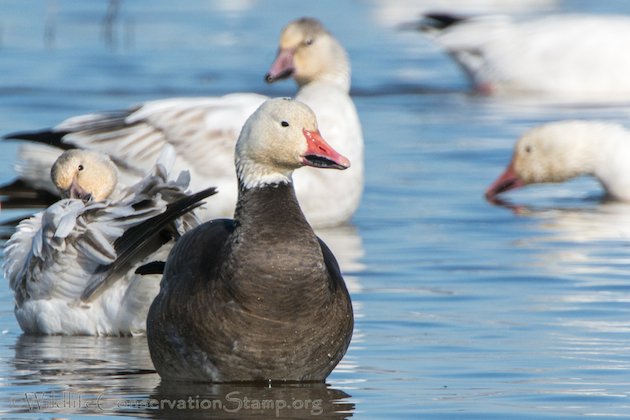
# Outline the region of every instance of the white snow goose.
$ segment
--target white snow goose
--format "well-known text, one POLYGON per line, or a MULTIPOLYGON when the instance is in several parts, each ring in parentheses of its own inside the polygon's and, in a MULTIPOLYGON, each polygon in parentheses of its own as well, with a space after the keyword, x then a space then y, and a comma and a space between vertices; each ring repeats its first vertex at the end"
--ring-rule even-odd
POLYGON ((618 124, 606 122, 570 120, 548 123, 531 129, 524 133, 516 143, 511 161, 503 173, 489 187, 486 192, 486 197, 491 201, 499 194, 529 184, 551 182, 562 182, 581 175, 593 176, 599 181, 610 199, 630 202, 630 131, 618 124))
POLYGON ((264 103, 246 122, 236 145, 236 167, 239 183, 239 195, 233 220, 227 219, 212 220, 187 233, 176 244, 167 258, 160 292, 151 306, 147 321, 147 337, 153 363, 163 379, 217 382, 261 381, 323 381, 342 358, 350 342, 353 328, 353 315, 351 301, 335 257, 324 243, 316 236, 303 215, 294 192, 292 177, 293 170, 302 167, 347 169, 351 163, 327 144, 320 135, 314 113, 302 103, 287 99, 272 99, 264 103))
POLYGON ((630 17, 615 15, 583 15, 575 14, 555 15, 519 20, 506 16, 495 15, 471 17, 462 17, 435 13, 426 15, 420 23, 420 29, 427 33, 454 58, 472 80, 477 90, 490 94, 535 94, 584 101, 594 100, 599 101, 626 100, 630 97, 630 57, 627 53, 627 42, 630 37, 630 17))
POLYGON ((15 315, 22 330, 27 334, 98 335, 132 335, 144 333, 148 308, 159 289, 159 279, 151 276, 141 277, 134 274, 135 267, 149 260, 164 258, 172 246, 173 240, 200 223, 192 210, 199 205, 199 200, 214 193, 213 187, 191 196, 185 192, 188 182, 188 174, 181 174, 177 181, 168 181, 165 167, 157 163, 153 174, 147 176, 137 184, 123 189, 117 189, 116 167, 107 156, 87 150, 72 150, 62 153, 51 170, 51 176, 65 198, 39 213, 19 223, 16 231, 6 244, 4 252, 4 274, 15 294, 15 315))
MULTIPOLYGON (((177 155, 174 171, 189 170, 191 174, 191 190, 196 191, 210 184, 216 186, 221 193, 205 206, 205 218, 230 217, 237 199, 237 185, 232 156, 237 137, 245 121, 267 98, 253 93, 235 93, 221 97, 175 98, 145 102, 126 111, 85 115, 69 118, 50 130, 10 134, 6 138, 31 140, 63 148, 75 147, 98 150, 111 156, 120 169, 122 184, 128 185, 151 170, 151 162, 155 162, 163 146, 168 143, 175 148, 177 155)), ((317 227, 337 225, 348 220, 358 207, 363 189, 363 140, 361 127, 355 106, 349 95, 350 83, 350 66, 345 49, 319 21, 311 18, 303 18, 292 22, 283 29, 280 38, 278 54, 265 78, 269 83, 292 76, 299 86, 296 98, 313 109, 318 117, 321 131, 335 149, 349 157, 353 163, 352 168, 334 176, 327 172, 307 169, 295 174, 296 193, 309 222, 317 227)), ((58 153, 43 153, 41 145, 26 144, 22 146, 20 157, 21 161, 16 167, 20 180, 39 189, 50 183, 45 174, 58 153), (50 156, 44 162, 42 156, 50 156)))

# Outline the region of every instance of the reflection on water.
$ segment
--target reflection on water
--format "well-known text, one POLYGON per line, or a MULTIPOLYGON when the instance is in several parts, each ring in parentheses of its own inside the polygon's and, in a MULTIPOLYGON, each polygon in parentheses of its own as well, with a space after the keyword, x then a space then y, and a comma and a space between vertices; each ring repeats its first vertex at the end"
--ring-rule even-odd
POLYGON ((551 273, 568 275, 579 274, 594 274, 605 275, 607 280, 612 276, 627 273, 630 266, 630 254, 626 249, 630 241, 630 203, 605 200, 596 202, 582 202, 579 208, 574 199, 568 207, 513 204, 509 202, 494 202, 512 211, 516 216, 528 218, 536 222, 535 229, 537 234, 519 240, 519 246, 538 250, 538 265, 546 267, 551 273), (611 248, 618 247, 618 252, 610 252, 611 248))
POLYGON ((297 384, 281 385, 172 383, 162 382, 151 364, 146 339, 142 338, 35 336, 21 335, 15 344, 15 356, 11 361, 13 369, 9 378, 3 378, 17 391, 2 395, 3 404, 15 413, 118 414, 153 416, 160 418, 290 417, 295 418, 319 417, 330 418, 346 418, 352 415, 354 404, 347 393, 324 384, 297 384))
POLYGON ((17 412, 64 413, 99 412, 97 405, 99 397, 112 393, 126 393, 142 390, 152 389, 160 381, 151 364, 145 338, 139 338, 39 336, 21 335, 14 344, 15 353, 10 363, 9 377, 5 378, 15 391, 3 395, 3 402, 17 412))
POLYGON ((114 390, 128 386, 127 377, 135 375, 145 379, 141 382, 145 387, 155 383, 156 375, 150 360, 146 339, 141 337, 131 339, 126 337, 52 336, 34 336, 21 334, 15 343, 14 347, 15 353, 12 363, 14 369, 11 380, 17 384, 24 385, 41 383, 62 388, 69 387, 87 393, 102 392, 112 386, 114 390), (100 377, 114 378, 113 382, 109 380, 106 388, 100 377))
POLYGON ((526 211, 530 216, 540 218, 542 224, 540 229, 545 232, 549 232, 554 240, 582 243, 591 243, 599 241, 626 241, 630 239, 630 203, 605 201, 595 206, 586 206, 582 208, 568 208, 550 209, 532 208, 528 209, 524 208, 521 212, 526 211))
POLYGON ((349 401, 350 395, 343 391, 331 388, 324 384, 299 384, 278 386, 217 384, 213 385, 185 384, 162 382, 149 397, 155 403, 159 402, 159 409, 152 411, 150 415, 160 418, 189 418, 191 414, 195 418, 240 418, 251 417, 274 418, 314 418, 321 417, 335 419, 341 419, 351 417, 356 405, 349 401), (202 408, 191 413, 187 410, 173 409, 175 401, 180 407, 188 404, 202 408))

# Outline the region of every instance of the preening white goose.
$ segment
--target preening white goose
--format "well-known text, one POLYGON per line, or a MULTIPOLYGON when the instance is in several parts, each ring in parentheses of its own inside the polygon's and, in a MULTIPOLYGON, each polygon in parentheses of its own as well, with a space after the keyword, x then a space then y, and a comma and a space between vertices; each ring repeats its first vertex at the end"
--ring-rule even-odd
POLYGON ((167 259, 160 292, 151 306, 147 320, 147 337, 152 360, 162 379, 206 381, 210 382, 263 381, 323 381, 346 353, 353 331, 353 313, 350 298, 337 262, 331 251, 314 233, 301 211, 293 189, 292 172, 299 167, 346 169, 351 163, 327 144, 319 133, 315 114, 301 102, 285 99, 272 99, 264 103, 246 122, 236 145, 236 170, 239 182, 239 195, 233 220, 217 219, 207 222, 183 236, 176 244, 167 259))
POLYGON ((21 222, 7 243, 4 252, 4 274, 15 294, 15 314, 22 331, 31 334, 97 335, 119 335, 140 334, 145 331, 146 314, 153 298, 159 290, 159 278, 134 276, 134 268, 148 260, 165 258, 176 238, 199 223, 192 210, 198 205, 198 201, 215 192, 212 188, 197 195, 187 195, 188 175, 182 173, 177 181, 169 181, 164 165, 156 164, 153 175, 148 175, 137 184, 123 189, 117 189, 116 167, 106 155, 84 150, 70 150, 61 155, 51 170, 53 182, 66 197, 45 210, 21 222))
POLYGON ((582 121, 575 120, 548 123, 531 129, 524 133, 516 143, 512 158, 505 171, 491 184, 486 193, 487 199, 493 199, 496 195, 528 184, 550 182, 562 182, 581 175, 593 176, 600 182, 609 197, 616 200, 630 202, 630 131, 618 124, 595 121, 582 121))
MULTIPOLYGON (((109 154, 120 169, 121 183, 125 184, 147 173, 164 145, 169 144, 175 148, 177 155, 174 171, 189 170, 191 174, 191 188, 195 191, 214 184, 221 193, 205 206, 207 217, 231 216, 237 196, 237 181, 234 173, 233 152, 238 135, 245 121, 267 98, 254 93, 236 93, 220 97, 192 98, 174 98, 147 102, 126 111, 85 115, 68 119, 51 130, 32 133, 17 133, 6 137, 33 140, 66 148, 70 146, 97 150, 109 154)), ((363 187, 363 140, 360 122, 350 94, 350 66, 345 49, 319 21, 309 18, 302 18, 287 25, 281 33, 278 54, 266 77, 268 83, 292 76, 300 87, 295 98, 310 106, 318 117, 322 133, 332 146, 352 159, 353 167, 334 177, 326 171, 306 169, 295 174, 295 188, 300 202, 309 221, 315 226, 331 226, 347 221, 358 207, 363 187)), ((23 145, 21 162, 16 168, 20 178, 35 186, 42 186, 42 168, 50 167, 50 160, 41 162, 41 153, 32 151, 33 145, 23 145)))
POLYGON ((515 20, 506 16, 483 16, 466 18, 442 14, 426 14, 419 27, 433 37, 458 63, 472 80, 478 91, 491 94, 538 94, 578 100, 595 100, 600 101, 627 100, 630 96, 630 57, 627 53, 627 45, 630 38, 630 17, 614 15, 552 15, 521 20, 515 20))

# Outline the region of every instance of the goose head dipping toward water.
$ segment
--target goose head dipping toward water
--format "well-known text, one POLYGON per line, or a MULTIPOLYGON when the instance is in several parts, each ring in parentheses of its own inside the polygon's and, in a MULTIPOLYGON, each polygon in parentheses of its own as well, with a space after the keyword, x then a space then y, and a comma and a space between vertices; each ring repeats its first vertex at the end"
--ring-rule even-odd
POLYGON ((630 132, 619 124, 597 121, 576 121, 570 120, 549 123, 533 128, 524 133, 515 144, 512 158, 506 169, 488 188, 485 194, 487 199, 491 200, 501 193, 535 183, 552 183, 563 182, 578 176, 587 175, 595 177, 603 187, 610 198, 621 201, 630 201, 630 132))
POLYGON ((118 181, 118 171, 116 166, 107 155, 87 150, 76 149, 66 151, 59 156, 51 168, 51 179, 63 198, 74 198, 83 200, 101 201, 107 199, 116 188, 118 181))
POLYGON ((150 308, 147 323, 147 338, 153 362, 162 379, 219 382, 266 381, 324 381, 346 352, 352 335, 353 317, 351 301, 335 257, 328 248, 314 233, 301 211, 293 190, 292 171, 302 166, 344 169, 351 163, 327 144, 319 134, 315 115, 307 106, 297 101, 285 99, 272 99, 265 102, 245 123, 236 146, 236 163, 239 182, 239 196, 233 220, 220 219, 207 222, 182 237, 170 253, 166 263, 160 292, 150 308))

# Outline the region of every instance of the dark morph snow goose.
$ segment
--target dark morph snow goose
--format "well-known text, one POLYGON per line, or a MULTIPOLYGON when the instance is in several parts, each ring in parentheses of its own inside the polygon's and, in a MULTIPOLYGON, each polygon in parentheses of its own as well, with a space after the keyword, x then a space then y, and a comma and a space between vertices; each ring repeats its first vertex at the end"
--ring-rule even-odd
POLYGON ((350 342, 353 328, 353 314, 350 298, 335 258, 326 245, 316 236, 303 215, 294 192, 291 173, 299 167, 347 169, 350 165, 348 159, 336 152, 320 137, 315 116, 308 107, 297 101, 286 99, 273 99, 265 102, 246 122, 236 145, 236 167, 239 183, 239 195, 233 219, 218 219, 205 223, 182 237, 172 250, 166 263, 160 292, 151 306, 147 321, 147 336, 152 360, 162 379, 220 382, 247 381, 323 381, 342 358, 350 342))

